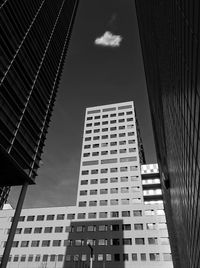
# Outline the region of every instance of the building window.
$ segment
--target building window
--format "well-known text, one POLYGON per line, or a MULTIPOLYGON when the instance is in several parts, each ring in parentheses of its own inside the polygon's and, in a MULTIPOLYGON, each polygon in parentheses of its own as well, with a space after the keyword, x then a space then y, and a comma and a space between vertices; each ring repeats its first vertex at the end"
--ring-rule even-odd
POLYGON ((128 171, 128 167, 120 167, 120 171, 123 172, 124 172, 128 171))
POLYGON ((149 255, 150 261, 160 261, 160 254, 158 253, 150 253, 149 255))
POLYGON ((133 210, 133 216, 138 217, 138 216, 142 216, 142 210, 133 210))
POLYGON ((115 194, 118 193, 118 188, 111 188, 110 191, 111 194, 115 194))
POLYGON ((27 221, 34 221, 35 217, 35 216, 32 215, 27 217, 27 221))
POLYGON ((119 231, 119 224, 112 224, 110 227, 111 231, 119 231))
POLYGON ((18 247, 19 243, 19 241, 13 241, 12 246, 12 247, 16 247, 14 248, 18 247))
MULTIPOLYGON (((15 255, 13 259, 13 262, 18 262, 19 258, 19 255, 15 255)), ((0 261, 1 261, 1 260, 0 259, 0 261)))
POLYGON ((107 132, 108 130, 108 128, 102 128, 102 132, 107 132))
POLYGON ((42 261, 45 262, 49 261, 48 260, 48 255, 43 255, 42 261))
POLYGON ((54 220, 55 215, 51 214, 52 215, 47 215, 47 218, 45 219, 50 220, 54 220))
POLYGON ((83 246, 84 244, 84 240, 78 239, 79 240, 75 240, 75 246, 83 246))
MULTIPOLYGON (((100 194, 107 194, 108 193, 108 189, 100 189, 100 194)), ((106 180, 107 180, 107 179, 106 178, 106 180)))
POLYGON ((81 259, 81 261, 87 261, 87 255, 86 254, 82 254, 81 259))
POLYGON ((32 262, 33 260, 33 255, 29 255, 28 258, 28 262, 32 262))
POLYGON ((32 232, 32 228, 25 228, 24 230, 24 234, 30 234, 32 232))
POLYGON ((111 126, 110 131, 114 131, 118 128, 115 127, 112 127, 111 126))
POLYGON ((97 190, 96 189, 92 189, 91 191, 90 189, 90 195, 97 195, 97 190))
POLYGON ((94 239, 88 239, 87 241, 87 245, 90 244, 91 246, 95 246, 96 244, 96 240, 94 239))
POLYGON ((136 223, 138 224, 134 224, 134 229, 137 230, 143 230, 143 224, 141 223, 136 223))
POLYGON ((88 184, 88 180, 81 180, 81 185, 87 185, 88 184))
POLYGON ((115 238, 111 239, 111 245, 115 246, 119 246, 120 244, 120 239, 118 238, 115 238))
POLYGON ((85 226, 77 226, 76 231, 79 232, 84 232, 85 230, 85 226))
POLYGON ((42 227, 36 227, 34 230, 34 234, 40 234, 42 231, 42 227))
POLYGON ((39 262, 40 260, 40 255, 36 255, 35 260, 35 262, 39 262))
POLYGON ((88 218, 92 219, 90 218, 96 218, 96 213, 95 212, 91 212, 89 213, 88 214, 88 218))
POLYGON ((111 217, 114 218, 118 218, 119 216, 119 212, 117 211, 114 211, 110 212, 111 217))
POLYGON ((29 241, 22 241, 21 243, 21 247, 28 247, 29 245, 29 241))
POLYGON ((31 247, 39 247, 39 245, 40 241, 38 240, 33 240, 31 243, 31 247))
POLYGON ((98 174, 98 169, 94 169, 96 170, 91 170, 91 174, 98 174))
POLYGON ((112 261, 112 255, 110 254, 106 254, 106 261, 112 261))
POLYGON ((99 126, 100 124, 100 122, 96 122, 95 121, 94 126, 99 126))
POLYGON ((107 244, 107 239, 99 239, 98 241, 98 245, 101 246, 106 246, 107 244))
POLYGON ((105 212, 99 212, 99 218, 107 218, 107 214, 109 213, 105 212))
POLYGON ((93 200, 89 201, 89 206, 97 206, 97 201, 96 200, 93 200))
POLYGON ((104 139, 108 139, 108 135, 102 135, 101 138, 104 139))
POLYGON ((158 238, 156 237, 152 237, 148 238, 148 244, 152 245, 153 244, 158 244, 158 238))
POLYGON ((79 203, 79 207, 86 207, 86 201, 80 201, 79 203))
POLYGON ((63 227, 62 226, 58 226, 56 227, 55 228, 55 233, 62 233, 63 231, 63 227))
POLYGON ((110 142, 110 146, 116 146, 117 144, 117 142, 110 142))
POLYGON ((85 141, 90 141, 91 139, 91 137, 87 137, 86 136, 85 141))
POLYGON ((101 160, 101 164, 108 164, 113 163, 117 163, 117 158, 114 158, 110 159, 105 159, 101 160))
POLYGON ((92 156, 98 156, 99 154, 99 152, 94 152, 93 151, 92 156))
POLYGON ((114 183, 118 182, 118 178, 116 177, 112 177, 111 179, 110 177, 110 182, 113 183, 114 183))
POLYGON ((101 173, 103 174, 108 173, 108 169, 101 169, 101 173))
POLYGON ((50 245, 50 240, 43 240, 42 243, 42 247, 49 247, 50 245))
POLYGON ((110 205, 118 205, 119 201, 118 199, 111 199, 110 201, 110 205))
POLYGON ((67 214, 67 219, 72 220, 70 219, 75 219, 75 214, 67 214))
POLYGON ((100 116, 96 116, 93 118, 97 119, 100 119, 100 116))
POLYGON ((61 246, 61 240, 53 240, 53 246, 57 247, 55 246, 61 246))
POLYGON ((132 239, 130 238, 123 238, 122 241, 123 245, 132 245, 132 239))
POLYGON ((146 253, 141 253, 140 255, 141 261, 146 261, 146 253))
POLYGON ((25 262, 26 260, 26 255, 22 255, 20 259, 21 262, 25 262))
POLYGON ((138 204, 142 202, 141 198, 132 198, 132 203, 134 204, 138 204))
POLYGON ((52 229, 54 228, 51 227, 45 227, 44 232, 45 233, 52 233, 52 229))
POLYGON ((117 154, 117 150, 112 150, 111 149, 110 154, 117 154))
POLYGON ((108 204, 108 200, 100 200, 100 206, 107 206, 108 204))
POLYGON ((87 195, 87 190, 81 190, 79 194, 81 195, 79 196, 83 196, 87 195))
POLYGON ((130 217, 130 211, 122 211, 122 217, 130 217))
POLYGON ((94 129, 93 132, 95 133, 99 133, 100 131, 100 129, 94 129))
POLYGON ((90 182, 90 184, 98 184, 98 179, 91 179, 90 182))
POLYGON ((106 114, 101 117, 103 118, 108 118, 108 115, 106 114))
POLYGON ((19 218, 19 222, 21 222, 25 221, 25 216, 20 216, 19 218))
POLYGON ((22 232, 22 228, 17 228, 16 231, 15 235, 16 234, 21 234, 22 232))
MULTIPOLYGON (((101 178, 100 181, 100 183, 107 183, 108 181, 108 179, 106 178, 101 178)), ((101 191, 101 190, 100 189, 100 191, 101 191)))
POLYGON ((85 145, 84 144, 84 149, 88 149, 92 146, 89 144, 85 145))
POLYGON ((124 141, 119 141, 119 145, 125 145, 126 143, 126 141, 122 140, 124 141))
POLYGON ((99 231, 107 231, 108 230, 108 226, 106 225, 99 225, 99 229, 98 227, 99 231))
POLYGON ((80 219, 85 219, 86 215, 85 213, 78 213, 78 214, 77 218, 80 219))
POLYGON ((118 172, 118 168, 110 168, 110 172, 113 173, 118 172))
POLYGON ((123 253, 123 261, 128 261, 128 254, 123 253))
POLYGON ((72 226, 66 226, 65 231, 66 232, 74 232, 74 227, 72 226))
POLYGON ((88 231, 91 232, 95 232, 96 230, 96 225, 91 225, 89 226, 88 227, 88 231))
POLYGON ((122 229, 123 231, 130 230, 131 230, 131 224, 122 224, 122 229))
POLYGON ((93 131, 91 130, 85 130, 87 131, 84 133, 89 134, 93 131))
POLYGON ((120 149, 120 151, 118 152, 122 153, 126 153, 128 151, 125 149, 120 149))
POLYGON ((120 254, 114 254, 114 261, 120 261, 120 254))
POLYGON ((135 238, 135 244, 138 245, 144 245, 145 243, 145 242, 144 238, 135 238))
POLYGON ((137 261, 137 253, 132 253, 132 261, 137 261))
POLYGON ((94 135, 93 140, 99 140, 101 138, 99 136, 95 136, 94 135))
POLYGON ((98 165, 98 160, 94 160, 92 161, 83 161, 82 164, 84 166, 94 165, 98 165))
POLYGON ((65 257, 66 261, 71 261, 71 255, 66 255, 66 259, 65 257))
POLYGON ((108 153, 108 151, 103 151, 102 150, 101 155, 107 155, 108 153))
POLYGON ((129 193, 129 187, 121 187, 121 193, 129 193))

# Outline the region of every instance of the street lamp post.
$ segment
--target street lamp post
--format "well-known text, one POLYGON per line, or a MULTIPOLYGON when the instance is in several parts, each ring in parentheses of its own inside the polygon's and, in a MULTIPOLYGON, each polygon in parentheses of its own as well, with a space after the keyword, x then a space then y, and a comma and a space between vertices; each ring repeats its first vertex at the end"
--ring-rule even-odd
POLYGON ((93 268, 93 248, 89 242, 88 244, 87 244, 90 249, 90 268, 93 268))

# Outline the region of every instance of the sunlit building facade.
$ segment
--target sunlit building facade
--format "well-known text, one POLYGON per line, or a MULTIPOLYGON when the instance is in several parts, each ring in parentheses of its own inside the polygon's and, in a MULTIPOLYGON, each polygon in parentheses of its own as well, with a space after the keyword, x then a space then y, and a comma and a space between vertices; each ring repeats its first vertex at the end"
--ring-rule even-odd
MULTIPOLYGON (((1 173, 0 187, 18 185, 23 185, 25 181, 33 185, 40 162, 42 152, 58 87, 60 77, 67 49, 78 2, 77 0, 50 1, 45 0, 15 1, 8 0, 6 1, 1 1, 0 7, 1 17, 1 35, 0 50, 1 58, 0 81, 0 151, 1 173)), ((4 194, 0 200, 0 206, 1 208, 6 199, 4 194)))
POLYGON ((200 74, 200 4, 199 0, 189 1, 191 0, 181 1, 177 0, 159 1, 154 0, 150 1, 140 0, 136 0, 136 6, 146 78, 156 147, 159 166, 162 176, 162 182, 168 226, 174 264, 176 268, 200 268, 200 157, 200 74))

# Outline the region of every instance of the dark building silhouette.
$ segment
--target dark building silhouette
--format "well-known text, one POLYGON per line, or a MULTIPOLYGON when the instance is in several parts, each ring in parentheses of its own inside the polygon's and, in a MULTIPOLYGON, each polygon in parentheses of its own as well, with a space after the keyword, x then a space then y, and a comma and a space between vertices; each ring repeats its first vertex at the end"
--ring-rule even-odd
POLYGON ((4 187, 1 195, 0 208, 6 200, 6 196, 5 191, 9 192, 8 186, 21 185, 28 181, 30 184, 34 184, 35 179, 40 162, 45 139, 54 103, 67 49, 78 2, 78 0, 32 0, 28 1, 24 0, 18 1, 9 0, 5 1, 1 1, 0 10, 1 16, 1 32, 0 53, 1 57, 0 82, 0 154, 1 172, 0 187, 4 187))
POLYGON ((162 184, 164 192, 165 206, 173 256, 174 266, 177 268, 195 268, 200 267, 200 157, 200 126, 199 121, 200 109, 200 56, 199 41, 200 33, 200 4, 199 0, 190 1, 168 0, 154 0, 150 1, 144 0, 135 0, 136 6, 146 78, 151 112, 158 160, 163 179, 162 184))

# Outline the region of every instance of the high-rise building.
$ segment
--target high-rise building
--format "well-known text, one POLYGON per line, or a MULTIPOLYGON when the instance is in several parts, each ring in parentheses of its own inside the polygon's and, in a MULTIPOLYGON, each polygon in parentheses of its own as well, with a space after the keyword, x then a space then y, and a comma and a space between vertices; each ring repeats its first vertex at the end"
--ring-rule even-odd
MULTIPOLYGON (((1 18, 1 35, 0 50, 1 58, 0 81, 0 151, 1 173, 0 187, 17 185, 21 185, 25 182, 34 183, 40 161, 46 135, 55 99, 61 73, 68 45, 74 19, 77 7, 78 0, 64 0, 60 1, 48 0, 27 0, 18 1, 6 0, 1 2, 0 6, 1 18)), ((4 194, 0 202, 0 208, 6 199, 4 194)))
MULTIPOLYGON (((168 237, 165 214, 163 207, 160 179, 157 164, 141 165, 144 160, 144 153, 139 153, 140 148, 143 149, 136 121, 133 101, 115 104, 100 106, 86 109, 86 113, 81 160, 79 182, 77 198, 77 206, 72 207, 54 208, 24 209, 21 215, 10 256, 9 263, 10 268, 21 268, 50 267, 85 268, 90 266, 90 250, 88 242, 93 249, 93 268, 134 268, 172 268, 171 253, 168 237)), ((0 214, 0 256, 3 252, 5 243, 12 219, 13 210, 2 210, 0 214)))
POLYGON ((6 203, 7 199, 8 196, 10 191, 10 187, 8 186, 2 186, 4 187, 0 187, 0 198, 1 202, 0 203, 0 209, 2 209, 4 204, 6 203))
POLYGON ((172 267, 171 257, 162 199, 158 169, 157 165, 142 165, 142 172, 140 163, 144 163, 144 157, 143 148, 136 119, 134 105, 133 101, 115 104, 99 106, 86 109, 79 179, 77 199, 78 212, 76 221, 72 221, 72 227, 76 230, 82 231, 69 233, 69 245, 66 252, 66 260, 65 267, 71 268, 74 264, 74 259, 82 261, 89 257, 88 251, 87 240, 94 248, 94 267, 143 267, 153 268, 154 267, 172 267), (80 246, 80 252, 77 251, 77 246, 80 246))
POLYGON ((136 0, 136 6, 144 64, 151 112, 159 167, 162 174, 162 182, 164 194, 166 212, 174 264, 176 268, 195 268, 200 267, 200 165, 200 126, 199 122, 200 114, 200 23, 200 2, 197 0, 175 1, 171 0, 165 1, 154 1, 136 0))

